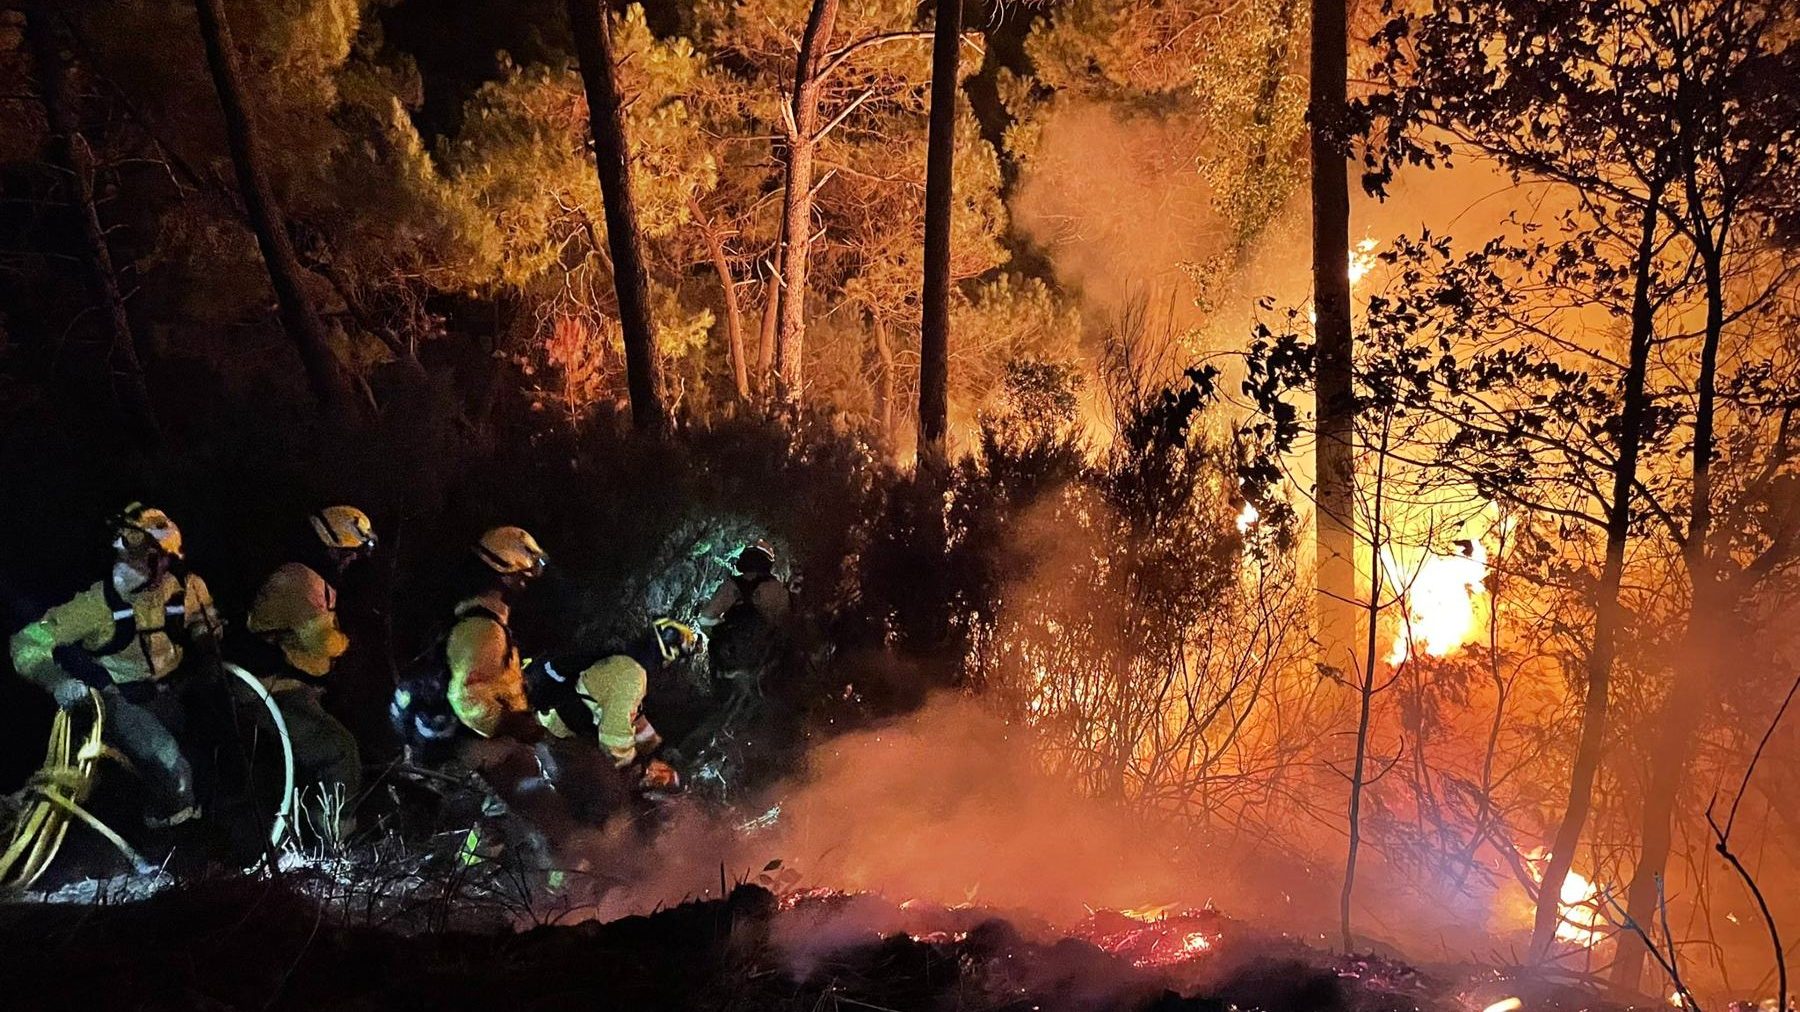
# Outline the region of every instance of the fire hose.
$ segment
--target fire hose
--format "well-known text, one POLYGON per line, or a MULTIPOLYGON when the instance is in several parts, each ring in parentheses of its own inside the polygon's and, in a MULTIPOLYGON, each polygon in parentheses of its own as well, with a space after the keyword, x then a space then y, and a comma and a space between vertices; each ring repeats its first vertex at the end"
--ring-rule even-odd
POLYGON ((272 823, 269 840, 271 848, 278 848, 292 829, 296 794, 294 756, 291 738, 285 720, 272 696, 257 678, 236 663, 224 662, 222 666, 228 672, 242 681, 264 705, 276 730, 282 752, 284 774, 282 792, 278 808, 272 823))
POLYGON ((71 711, 59 710, 53 721, 45 761, 20 794, 21 805, 8 832, 5 850, 0 852, 0 891, 26 890, 38 880, 55 857, 67 833, 71 817, 80 821, 111 842, 140 873, 151 868, 120 836, 82 807, 93 787, 100 758, 124 759, 104 744, 105 711, 98 692, 90 689, 89 698, 95 716, 79 749, 75 748, 71 711))
MULTIPOLYGON (((37 882, 57 855, 74 818, 112 844, 140 875, 155 869, 116 832, 84 807, 96 781, 100 759, 107 758, 129 768, 130 762, 105 743, 105 710, 98 691, 89 689, 89 702, 95 715, 80 746, 76 747, 72 712, 59 709, 52 723, 44 762, 19 794, 16 816, 4 831, 4 849, 0 851, 0 893, 23 891, 37 882)), ((290 734, 278 706, 260 681, 240 666, 227 662, 223 669, 244 683, 266 708, 281 744, 284 772, 281 799, 270 830, 270 847, 279 847, 292 828, 295 793, 295 766, 290 734)))

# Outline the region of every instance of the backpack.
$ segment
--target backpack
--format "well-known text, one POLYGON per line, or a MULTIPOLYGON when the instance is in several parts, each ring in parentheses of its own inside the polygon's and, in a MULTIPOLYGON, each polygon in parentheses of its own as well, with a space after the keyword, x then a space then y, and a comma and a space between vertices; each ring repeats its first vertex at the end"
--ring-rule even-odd
POLYGON ((592 742, 597 739, 598 729, 586 695, 580 688, 579 678, 590 664, 568 659, 539 661, 527 675, 527 691, 534 710, 541 715, 555 714, 576 739, 592 742))
POLYGON ((770 574, 736 575, 731 578, 737 586, 738 598, 721 618, 710 638, 709 652, 716 670, 737 671, 759 668, 774 659, 779 645, 780 631, 755 604, 755 593, 765 583, 776 578, 770 574))
POLYGON ((462 735, 463 727, 449 699, 451 674, 447 651, 448 639, 458 624, 469 618, 485 618, 499 626, 506 638, 508 651, 512 650, 512 634, 506 623, 492 610, 476 605, 458 614, 455 621, 422 653, 406 666, 399 676, 389 709, 390 722, 398 740, 408 748, 416 761, 428 765, 440 763, 452 756, 455 739, 462 735))

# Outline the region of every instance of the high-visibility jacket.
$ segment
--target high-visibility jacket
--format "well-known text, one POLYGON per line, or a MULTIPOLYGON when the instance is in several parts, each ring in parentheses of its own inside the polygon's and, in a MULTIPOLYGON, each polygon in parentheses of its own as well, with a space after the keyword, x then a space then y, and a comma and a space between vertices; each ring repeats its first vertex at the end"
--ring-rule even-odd
POLYGON ((450 674, 448 695, 452 710, 462 724, 485 738, 491 736, 508 713, 529 713, 520 657, 508 626, 509 608, 496 592, 467 600, 456 606, 458 620, 445 642, 445 655, 450 674))
MULTIPOLYGON (((574 694, 587 712, 600 746, 620 766, 635 760, 639 746, 655 737, 655 731, 642 716, 641 707, 647 691, 647 671, 638 661, 627 655, 616 655, 601 659, 583 670, 576 680, 574 694)), ((567 720, 556 709, 540 715, 540 720, 551 733, 562 738, 578 737, 578 728, 570 725, 589 721, 567 720)))
POLYGON ((350 644, 346 635, 340 630, 336 608, 337 592, 319 573, 301 563, 289 563, 276 570, 265 582, 257 594, 246 623, 248 631, 281 650, 288 664, 298 672, 317 678, 328 675, 336 659, 344 654, 350 644))
POLYGON ((168 676, 182 664, 185 643, 197 636, 216 636, 222 627, 207 588, 199 576, 166 574, 150 582, 132 570, 119 566, 109 579, 97 583, 17 632, 10 643, 14 668, 23 677, 49 689, 70 677, 100 687, 110 684, 154 683, 168 676), (93 665, 67 665, 57 655, 58 648, 76 647, 93 665))

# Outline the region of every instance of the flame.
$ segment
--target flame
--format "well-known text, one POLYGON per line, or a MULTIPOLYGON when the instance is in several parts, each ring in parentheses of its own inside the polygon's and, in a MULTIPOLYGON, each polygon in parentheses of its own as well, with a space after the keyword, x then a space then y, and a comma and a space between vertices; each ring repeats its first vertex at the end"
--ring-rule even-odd
POLYGON ((1515 1012, 1522 1007, 1523 1001, 1515 996, 1510 996, 1491 1003, 1482 1012, 1515 1012))
POLYGON ((1349 255, 1348 273, 1349 281, 1352 287, 1356 286, 1377 263, 1375 252, 1379 242, 1373 238, 1365 238, 1355 244, 1349 255))
POLYGON ((1174 903, 1148 905, 1141 907, 1122 909, 1117 912, 1122 915, 1133 920, 1150 923, 1164 918, 1178 905, 1174 903))
POLYGON ((1246 501, 1236 520, 1236 528, 1240 535, 1246 534, 1260 522, 1260 513, 1252 503, 1246 501))
POLYGON ((1382 548, 1382 565, 1389 580, 1403 589, 1404 605, 1403 624, 1387 660, 1395 667, 1417 653, 1436 658, 1446 657, 1481 635, 1479 604, 1484 600, 1488 563, 1487 549, 1477 538, 1462 543, 1464 551, 1448 555, 1427 552, 1415 566, 1403 566, 1395 559, 1392 545, 1382 548))
MULTIPOLYGON (((1558 939, 1586 947, 1598 944, 1607 934, 1600 903, 1599 887, 1579 872, 1571 869, 1565 877, 1559 892, 1559 917, 1555 934, 1558 939)), ((1524 855, 1533 874, 1540 884, 1550 857, 1549 850, 1538 848, 1524 855)))
MULTIPOLYGON (((1369 274, 1379 260, 1375 252, 1379 245, 1379 241, 1372 237, 1366 237, 1354 245, 1349 254, 1347 269, 1347 276, 1352 290, 1369 274)), ((1307 306, 1307 316, 1309 323, 1317 324, 1316 308, 1310 301, 1307 306)))
POLYGON ((1586 946, 1594 945, 1604 938, 1598 901, 1599 888, 1583 876, 1572 869, 1565 878, 1559 895, 1559 921, 1555 935, 1562 940, 1586 946))

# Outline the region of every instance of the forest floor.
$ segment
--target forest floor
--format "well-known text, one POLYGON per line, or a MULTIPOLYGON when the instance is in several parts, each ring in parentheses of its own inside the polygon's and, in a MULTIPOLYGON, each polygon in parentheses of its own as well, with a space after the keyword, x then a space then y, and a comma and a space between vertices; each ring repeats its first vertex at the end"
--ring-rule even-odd
POLYGON ((1533 1012, 1605 1009, 1594 994, 1472 967, 1416 969, 1394 959, 1337 955, 1204 911, 1153 915, 1098 912, 1071 930, 1003 920, 977 909, 927 908, 823 890, 779 896, 755 885, 740 885, 724 899, 707 899, 618 920, 531 924, 516 917, 472 931, 470 919, 374 918, 341 900, 321 904, 318 888, 303 875, 226 877, 169 887, 142 899, 116 889, 61 891, 59 901, 0 904, 0 1004, 17 1009, 271 1010, 276 1009, 478 1009, 488 1012, 567 1009, 868 1010, 1264 1010, 1274 1012, 1478 1012, 1514 996, 1533 1012))

